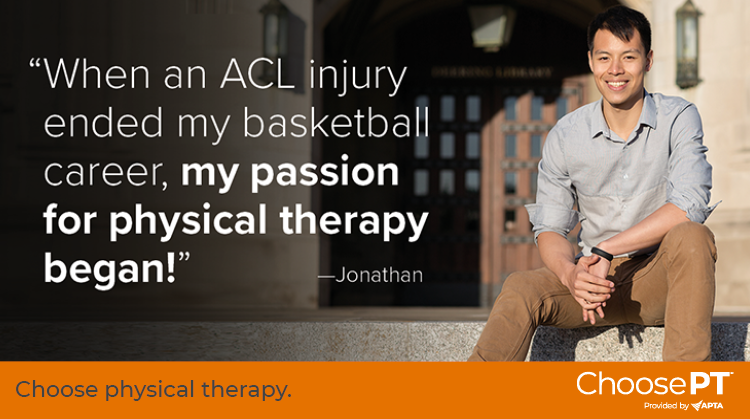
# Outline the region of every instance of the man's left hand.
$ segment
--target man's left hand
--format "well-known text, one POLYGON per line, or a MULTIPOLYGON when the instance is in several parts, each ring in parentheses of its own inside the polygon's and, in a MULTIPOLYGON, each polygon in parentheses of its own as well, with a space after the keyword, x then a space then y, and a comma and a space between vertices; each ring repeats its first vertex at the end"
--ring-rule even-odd
POLYGON ((609 270, 611 266, 611 262, 608 260, 597 255, 598 261, 589 266, 589 273, 602 279, 606 279, 609 273, 609 270))

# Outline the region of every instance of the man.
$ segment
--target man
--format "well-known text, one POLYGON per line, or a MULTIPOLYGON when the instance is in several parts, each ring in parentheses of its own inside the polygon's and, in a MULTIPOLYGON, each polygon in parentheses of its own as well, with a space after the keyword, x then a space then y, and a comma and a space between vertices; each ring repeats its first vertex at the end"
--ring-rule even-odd
POLYGON ((565 328, 632 323, 647 325, 665 325, 664 361, 710 361, 711 325, 715 290, 714 275, 716 252, 712 232, 702 224, 715 206, 710 208, 711 167, 706 160, 700 116, 694 105, 680 98, 647 93, 644 88, 644 77, 653 64, 650 24, 641 13, 619 5, 596 16, 588 28, 589 64, 602 99, 579 109, 561 119, 547 137, 539 168, 537 202, 527 207, 545 269, 510 274, 497 299, 484 330, 469 361, 495 360, 524 361, 537 325, 550 325, 565 328), (582 225, 578 239, 583 251, 577 257, 566 237, 579 221, 582 225))

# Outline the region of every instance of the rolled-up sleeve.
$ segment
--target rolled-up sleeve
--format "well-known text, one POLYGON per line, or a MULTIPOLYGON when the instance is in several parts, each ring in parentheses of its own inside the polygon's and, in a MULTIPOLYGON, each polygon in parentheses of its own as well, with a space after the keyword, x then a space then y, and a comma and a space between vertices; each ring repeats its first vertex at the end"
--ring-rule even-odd
POLYGON ((535 241, 542 232, 554 232, 566 237, 582 218, 581 214, 573 209, 575 202, 576 194, 569 175, 565 157, 564 149, 559 131, 556 126, 548 134, 543 151, 542 159, 538 167, 538 183, 536 203, 526 205, 530 221, 533 226, 532 230, 535 234, 535 241))
POLYGON ((672 148, 669 160, 669 172, 667 178, 667 202, 671 203, 686 212, 686 216, 689 220, 702 223, 706 220, 717 205, 709 206, 711 195, 710 190, 712 186, 712 168, 706 158, 707 147, 703 146, 703 134, 700 116, 695 106, 691 104, 684 109, 673 122, 671 136, 671 144, 672 148))

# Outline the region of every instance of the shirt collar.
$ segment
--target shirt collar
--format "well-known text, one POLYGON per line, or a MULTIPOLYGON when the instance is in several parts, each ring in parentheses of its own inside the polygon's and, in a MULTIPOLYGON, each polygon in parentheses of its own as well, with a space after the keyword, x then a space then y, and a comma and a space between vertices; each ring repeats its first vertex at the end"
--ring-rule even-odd
MULTIPOLYGON (((644 103, 640 117, 636 127, 640 127, 642 125, 646 125, 654 129, 656 128, 657 117, 656 112, 656 105, 651 95, 644 89, 644 103)), ((591 138, 594 138, 598 135, 603 133, 608 134, 610 130, 604 117, 602 107, 603 98, 600 98, 596 103, 593 110, 591 129, 591 138)))
POLYGON ((595 104, 593 111, 591 123, 591 138, 594 138, 600 134, 609 134, 609 128, 604 117, 602 108, 603 98, 600 98, 595 104))
POLYGON ((654 129, 656 128, 657 119, 657 115, 656 106, 652 96, 644 89, 644 104, 641 115, 639 119, 638 126, 646 125, 654 129))

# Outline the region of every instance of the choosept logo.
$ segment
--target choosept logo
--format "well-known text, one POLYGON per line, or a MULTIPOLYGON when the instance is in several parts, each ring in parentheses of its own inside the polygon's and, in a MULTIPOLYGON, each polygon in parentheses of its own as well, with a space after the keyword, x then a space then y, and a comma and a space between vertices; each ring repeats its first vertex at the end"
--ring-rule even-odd
MULTIPOLYGON (((695 395, 703 390, 704 397, 706 392, 720 395, 724 395, 724 379, 729 377, 735 373, 726 371, 718 372, 691 372, 689 379, 678 377, 642 377, 635 379, 628 377, 613 378, 608 376, 600 370, 598 374, 588 371, 580 374, 577 379, 577 388, 580 393, 586 395, 628 395, 634 393, 638 393, 642 395, 682 395, 687 393, 695 395)), ((644 409, 673 409, 688 410, 690 405, 698 411, 702 409, 724 409, 722 403, 716 402, 707 402, 703 399, 696 403, 673 403, 663 402, 658 404, 646 402, 644 409)))
POLYGON ((723 407, 721 403, 704 403, 703 400, 702 400, 697 403, 690 404, 695 408, 696 411, 698 411, 701 409, 723 409, 723 407))

